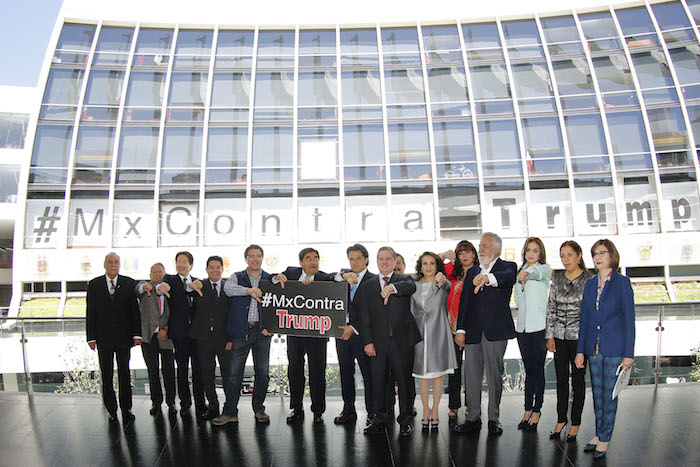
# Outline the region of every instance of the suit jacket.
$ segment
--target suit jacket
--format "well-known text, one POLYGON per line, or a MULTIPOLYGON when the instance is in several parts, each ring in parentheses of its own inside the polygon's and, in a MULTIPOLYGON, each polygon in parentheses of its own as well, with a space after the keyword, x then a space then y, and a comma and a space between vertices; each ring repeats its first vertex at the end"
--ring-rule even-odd
MULTIPOLYGON (((170 296, 168 303, 171 315, 169 323, 168 334, 171 338, 178 339, 188 338, 193 310, 188 297, 191 297, 194 301, 194 295, 199 295, 194 292, 188 293, 178 274, 173 275, 165 275, 164 280, 171 288, 169 292, 170 296)), ((192 281, 197 280, 193 276, 192 281)))
POLYGON ((486 285, 482 287, 478 294, 474 295, 473 279, 480 273, 480 269, 472 268, 468 271, 460 299, 457 329, 466 331, 465 342, 469 344, 481 343, 482 332, 488 341, 505 340, 515 337, 515 330, 509 303, 513 287, 516 281, 517 264, 513 262, 505 261, 498 258, 491 270, 499 284, 495 287, 486 285))
POLYGON ((635 313, 633 292, 630 279, 614 271, 612 276, 602 291, 597 312, 595 305, 597 296, 598 274, 587 281, 584 287, 581 309, 577 352, 592 355, 595 351, 596 337, 600 337, 599 351, 606 357, 619 357, 634 358, 635 328, 635 313))
POLYGON ((221 280, 218 300, 215 294, 210 280, 206 278, 203 282, 202 294, 202 298, 195 291, 194 298, 194 311, 190 329, 189 337, 193 339, 202 340, 210 340, 212 337, 217 344, 224 344, 233 340, 227 333, 227 323, 229 314, 231 310, 231 298, 226 295, 223 291, 225 280, 221 280))
POLYGON ((117 348, 130 348, 133 344, 134 337, 141 335, 139 309, 135 289, 136 282, 130 277, 118 275, 114 294, 110 296, 105 276, 101 275, 91 280, 87 287, 86 330, 87 342, 95 340, 98 346, 117 348))
MULTIPOLYGON (((288 267, 282 274, 286 276, 288 280, 299 280, 304 270, 300 267, 288 267)), ((320 271, 314 276, 314 281, 334 281, 335 277, 335 273, 330 274, 320 271)))
MULTIPOLYGON (((359 294, 361 286, 373 278, 377 278, 377 275, 372 273, 368 270, 367 270, 358 286, 355 295, 354 300, 352 299, 350 294, 352 287, 348 283, 348 306, 349 324, 355 328, 360 333, 360 321, 361 321, 359 304, 361 303, 359 294)), ((341 270, 341 274, 348 272, 353 272, 350 270, 341 270)))
POLYGON ((396 287, 397 293, 390 296, 387 305, 384 305, 384 299, 380 296, 381 290, 378 275, 362 283, 355 298, 360 312, 360 337, 364 346, 372 342, 377 352, 388 352, 390 345, 390 329, 393 334, 393 338, 400 346, 407 347, 413 346, 422 340, 422 338, 410 309, 410 299, 417 287, 411 276, 393 273, 389 283, 396 287))
MULTIPOLYGON (((157 326, 160 330, 168 328, 170 313, 167 297, 160 295, 163 302, 163 312, 161 315, 158 304, 158 296, 155 291, 151 291, 150 297, 146 292, 138 293, 139 284, 135 287, 135 291, 139 299, 139 306, 141 322, 141 335, 144 342, 149 344, 157 326)), ((167 338, 159 342, 159 348, 171 350, 175 347, 171 339, 167 338)))

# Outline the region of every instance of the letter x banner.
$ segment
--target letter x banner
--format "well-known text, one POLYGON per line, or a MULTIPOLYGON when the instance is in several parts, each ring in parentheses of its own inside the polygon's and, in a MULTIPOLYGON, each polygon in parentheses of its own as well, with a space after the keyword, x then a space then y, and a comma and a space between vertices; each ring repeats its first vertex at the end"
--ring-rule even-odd
POLYGON ((297 281, 286 281, 284 290, 280 286, 267 281, 261 281, 260 288, 263 294, 261 306, 262 312, 262 327, 272 333, 308 337, 340 337, 343 331, 338 327, 346 324, 348 286, 346 282, 313 282, 308 285, 303 285, 297 281))

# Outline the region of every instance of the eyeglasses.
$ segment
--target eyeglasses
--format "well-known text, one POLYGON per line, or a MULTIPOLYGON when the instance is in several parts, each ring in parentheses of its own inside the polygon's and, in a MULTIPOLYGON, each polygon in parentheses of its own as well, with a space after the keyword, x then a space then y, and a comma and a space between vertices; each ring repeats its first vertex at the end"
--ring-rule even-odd
POLYGON ((261 254, 249 254, 245 257, 252 259, 259 259, 263 257, 261 254))
POLYGON ((595 258, 596 257, 601 256, 601 257, 610 252, 606 250, 599 250, 601 251, 594 252, 592 256, 595 258))

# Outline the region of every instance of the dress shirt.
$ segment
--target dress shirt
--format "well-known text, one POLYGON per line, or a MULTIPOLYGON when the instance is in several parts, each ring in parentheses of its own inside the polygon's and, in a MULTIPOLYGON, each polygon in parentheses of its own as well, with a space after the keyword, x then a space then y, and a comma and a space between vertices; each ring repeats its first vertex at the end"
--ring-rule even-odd
MULTIPOLYGON (((238 284, 238 278, 236 274, 232 274, 230 276, 224 285, 224 293, 230 297, 247 295, 247 291, 249 288, 238 284)), ((260 318, 258 308, 258 302, 255 298, 251 297, 247 322, 259 322, 260 318)), ((251 288, 258 288, 262 277, 262 271, 261 269, 257 277, 252 275, 249 269, 246 269, 251 286, 251 288)))
POLYGON ((495 263, 499 259, 496 256, 488 265, 484 266, 484 264, 480 264, 481 274, 488 276, 489 282, 485 286, 497 287, 498 283, 495 275, 491 271, 495 263))

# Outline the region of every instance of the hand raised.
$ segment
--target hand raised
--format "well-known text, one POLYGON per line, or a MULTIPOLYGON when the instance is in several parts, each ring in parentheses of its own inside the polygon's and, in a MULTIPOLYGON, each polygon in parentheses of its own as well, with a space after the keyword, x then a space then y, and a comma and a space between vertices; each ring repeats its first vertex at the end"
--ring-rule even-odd
POLYGON ((200 297, 203 297, 202 289, 204 284, 200 281, 202 280, 197 279, 190 284, 190 288, 195 291, 197 292, 200 297))
POLYGON ((170 293, 169 295, 170 288, 169 284, 165 283, 167 282, 161 282, 156 288, 156 289, 168 298, 170 298, 170 293))
POLYGON ((448 250, 439 255, 444 259, 445 259, 449 260, 453 262, 456 260, 456 255, 454 250, 448 250))
POLYGON ((151 283, 147 282, 142 285, 143 290, 147 293, 150 298, 151 295, 151 291, 153 290, 153 286, 151 283))

